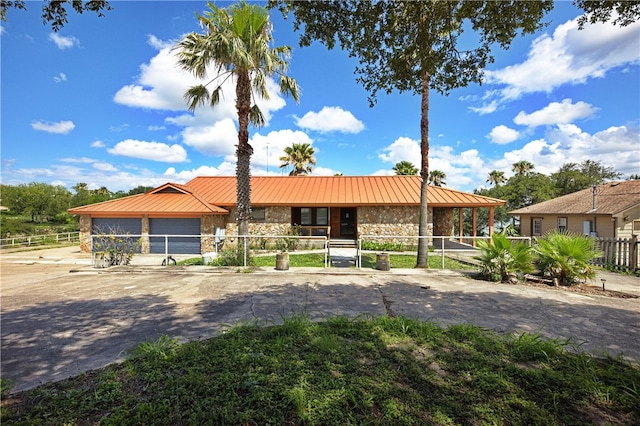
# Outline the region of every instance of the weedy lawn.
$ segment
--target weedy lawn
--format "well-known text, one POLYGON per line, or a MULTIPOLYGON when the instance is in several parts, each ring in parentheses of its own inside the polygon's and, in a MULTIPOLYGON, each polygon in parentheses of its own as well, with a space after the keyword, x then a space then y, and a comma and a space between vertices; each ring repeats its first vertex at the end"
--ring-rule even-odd
POLYGON ((184 424, 245 425, 450 425, 460 424, 531 425, 640 424, 640 370, 638 365, 611 358, 598 358, 571 350, 570 342, 544 339, 537 334, 501 335, 470 325, 455 325, 444 328, 432 323, 397 317, 360 318, 332 317, 318 324, 301 315, 284 319, 282 324, 263 328, 253 325, 239 325, 216 338, 179 345, 168 336, 136 346, 125 362, 25 392, 2 397, 2 425, 81 424, 124 425, 129 424, 178 425, 184 424))

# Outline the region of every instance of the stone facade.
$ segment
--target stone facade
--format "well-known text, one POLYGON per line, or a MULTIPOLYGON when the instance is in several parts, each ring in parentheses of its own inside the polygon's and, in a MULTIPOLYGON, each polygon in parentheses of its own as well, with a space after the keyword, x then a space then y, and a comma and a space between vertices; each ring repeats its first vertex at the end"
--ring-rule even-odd
MULTIPOLYGON (((358 235, 378 236, 385 237, 378 240, 368 238, 377 242, 407 243, 401 236, 418 236, 419 208, 414 206, 375 206, 371 207, 357 207, 357 227, 358 235)), ((205 253, 215 251, 215 228, 224 228, 226 237, 224 243, 225 249, 231 249, 237 245, 237 239, 236 208, 229 208, 229 215, 201 215, 201 252, 205 253)), ((275 236, 288 234, 291 229, 291 207, 285 206, 270 206, 265 208, 264 220, 252 220, 249 226, 249 231, 252 236, 270 235, 275 236)), ((430 222, 427 235, 453 235, 454 208, 429 208, 428 213, 430 222)), ((81 252, 91 252, 91 235, 92 221, 89 215, 80 215, 80 236, 81 252)), ((149 253, 149 217, 145 215, 141 218, 142 224, 142 253, 149 253)))
POLYGON ((454 234, 454 208, 433 208, 433 235, 440 236, 449 236, 454 234))
MULTIPOLYGON (((358 235, 378 235, 383 237, 402 236, 414 236, 418 235, 419 223, 419 208, 411 206, 376 206, 372 207, 358 207, 357 220, 358 235)), ((388 242, 395 243, 406 242, 406 240, 401 238, 381 238, 378 240, 372 239, 376 242, 388 242)), ((432 208, 428 212, 430 219, 432 216, 432 208)))
POLYGON ((90 215, 80 215, 79 220, 80 229, 79 233, 80 245, 80 251, 84 253, 91 253, 92 242, 91 238, 92 232, 92 220, 90 215))

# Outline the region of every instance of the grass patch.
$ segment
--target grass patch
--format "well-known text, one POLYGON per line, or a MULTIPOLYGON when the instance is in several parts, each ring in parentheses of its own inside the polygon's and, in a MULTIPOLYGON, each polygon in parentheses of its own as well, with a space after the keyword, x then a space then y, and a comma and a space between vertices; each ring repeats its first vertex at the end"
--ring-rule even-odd
MULTIPOLYGON (((292 267, 313 267, 322 268, 325 266, 324 261, 325 258, 323 253, 315 253, 299 254, 289 253, 289 265, 292 267)), ((260 256, 255 256, 252 258, 253 266, 260 267, 275 267, 276 263, 276 255, 260 256)))
MULTIPOLYGON (((390 263, 392 268, 398 268, 402 269, 415 268, 417 259, 416 255, 400 254, 390 254, 390 263)), ((462 270, 477 269, 477 268, 450 258, 445 256, 445 265, 444 269, 455 270, 462 270)), ((368 253, 362 253, 362 268, 376 268, 376 254, 368 253)), ((442 269, 442 260, 441 256, 431 254, 428 258, 428 267, 435 269, 442 269)))
POLYGON ((236 327, 216 338, 179 345, 172 338, 164 337, 155 342, 144 342, 125 362, 11 396, 3 401, 2 424, 145 424, 164 425, 187 424, 335 425, 354 424, 383 425, 443 425, 466 424, 533 425, 638 424, 640 420, 640 368, 619 359, 599 359, 584 353, 576 354, 566 350, 566 342, 544 339, 537 335, 501 335, 470 325, 457 325, 443 328, 432 323, 398 317, 360 318, 332 317, 321 323, 315 323, 300 315, 284 319, 284 324, 265 328, 249 325, 236 327))

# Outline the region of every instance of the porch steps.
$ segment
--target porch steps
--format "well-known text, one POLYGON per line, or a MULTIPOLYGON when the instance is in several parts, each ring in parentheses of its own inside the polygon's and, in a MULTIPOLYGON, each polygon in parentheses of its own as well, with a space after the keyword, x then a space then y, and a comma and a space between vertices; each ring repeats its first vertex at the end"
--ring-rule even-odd
POLYGON ((328 241, 328 245, 329 249, 334 248, 357 248, 357 241, 353 239, 339 239, 333 238, 328 241))

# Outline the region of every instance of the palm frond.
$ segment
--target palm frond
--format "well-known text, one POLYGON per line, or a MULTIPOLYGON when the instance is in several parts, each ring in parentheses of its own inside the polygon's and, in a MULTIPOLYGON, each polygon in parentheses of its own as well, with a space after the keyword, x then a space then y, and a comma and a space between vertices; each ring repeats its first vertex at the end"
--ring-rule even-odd
POLYGON ((265 125, 265 120, 263 115, 259 107, 255 104, 251 107, 249 114, 249 119, 252 124, 257 127, 261 127, 265 125))
POLYGON ((210 94, 207 88, 203 85, 196 85, 198 86, 193 86, 188 89, 184 96, 184 98, 187 103, 189 110, 194 111, 198 105, 203 105, 210 100, 210 94))

